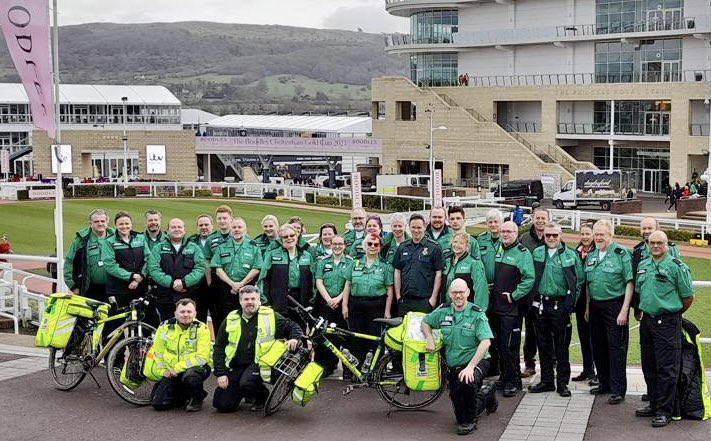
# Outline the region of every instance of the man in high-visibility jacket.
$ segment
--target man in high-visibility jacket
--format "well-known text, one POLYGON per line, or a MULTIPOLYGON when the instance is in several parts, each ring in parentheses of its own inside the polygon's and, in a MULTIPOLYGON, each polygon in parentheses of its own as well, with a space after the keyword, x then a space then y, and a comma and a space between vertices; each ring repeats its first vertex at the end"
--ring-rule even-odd
POLYGON ((175 318, 164 321, 157 329, 153 345, 149 351, 142 371, 147 378, 158 381, 151 394, 152 406, 157 410, 164 410, 185 405, 185 411, 192 412, 201 410, 203 401, 207 394, 203 387, 203 383, 210 376, 212 360, 210 332, 206 324, 196 320, 196 304, 192 299, 186 298, 176 302, 175 318))
POLYGON ((239 289, 239 299, 241 310, 232 311, 223 322, 218 331, 214 347, 214 363, 218 386, 213 396, 213 405, 218 412, 235 412, 243 398, 250 398, 254 400, 251 410, 256 411, 262 409, 269 393, 263 382, 271 380, 271 367, 287 349, 293 351, 297 350, 303 333, 299 325, 269 308, 261 305, 259 290, 250 284, 239 289), (287 339, 285 343, 277 339, 287 339))

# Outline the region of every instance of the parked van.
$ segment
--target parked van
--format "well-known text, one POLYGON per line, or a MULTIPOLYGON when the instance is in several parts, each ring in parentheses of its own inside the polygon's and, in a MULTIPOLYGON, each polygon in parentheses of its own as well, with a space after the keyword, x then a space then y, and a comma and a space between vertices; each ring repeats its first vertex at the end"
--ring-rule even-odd
POLYGON ((530 198, 535 198, 535 202, 540 202, 544 197, 542 181, 538 180, 515 180, 502 183, 493 188, 495 198, 496 197, 503 197, 507 199, 512 198, 519 198, 523 197, 530 198))

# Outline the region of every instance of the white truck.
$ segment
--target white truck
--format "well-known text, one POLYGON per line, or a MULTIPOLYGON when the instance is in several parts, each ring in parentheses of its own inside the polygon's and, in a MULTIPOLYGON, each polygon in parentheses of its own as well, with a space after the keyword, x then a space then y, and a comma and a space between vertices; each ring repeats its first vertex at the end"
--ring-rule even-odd
POLYGON ((555 193, 552 198, 554 206, 558 209, 569 208, 574 208, 585 205, 598 205, 605 211, 609 210, 612 202, 625 199, 629 188, 628 175, 620 170, 578 170, 575 174, 575 179, 565 183, 561 190, 555 193))
POLYGON ((390 193, 397 194, 397 187, 425 187, 429 188, 430 175, 419 175, 399 174, 397 175, 377 175, 376 179, 377 193, 390 193))

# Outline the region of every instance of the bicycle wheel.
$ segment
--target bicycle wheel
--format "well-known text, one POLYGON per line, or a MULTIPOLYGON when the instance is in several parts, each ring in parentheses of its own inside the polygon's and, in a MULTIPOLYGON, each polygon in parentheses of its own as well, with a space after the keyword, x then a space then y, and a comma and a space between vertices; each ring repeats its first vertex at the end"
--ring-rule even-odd
POLYGON ((415 391, 408 388, 405 384, 402 369, 401 360, 396 359, 392 353, 386 353, 380 360, 375 369, 374 378, 374 382, 376 389, 383 400, 392 405, 398 408, 408 410, 421 409, 435 402, 442 394, 444 390, 444 381, 442 381, 439 389, 434 391, 415 391))
POLYGON ((143 365, 143 361, 152 343, 149 338, 136 336, 119 341, 110 351, 107 358, 107 377, 112 388, 120 398, 131 404, 142 406, 150 404, 150 399, 152 390, 155 383, 147 380, 140 371, 143 365), (127 364, 127 373, 129 385, 121 382, 121 374, 125 364, 127 364))
POLYGON ((69 342, 64 349, 50 348, 49 361, 49 368, 51 377, 56 389, 64 391, 72 390, 82 382, 88 371, 85 362, 90 359, 92 346, 91 341, 91 336, 89 332, 85 333, 81 327, 77 326, 74 330, 69 342))
POLYGON ((295 380, 308 361, 308 351, 305 356, 301 350, 296 353, 287 352, 283 359, 279 361, 274 369, 278 377, 265 403, 264 412, 266 416, 272 415, 278 408, 291 394, 293 390, 295 380))

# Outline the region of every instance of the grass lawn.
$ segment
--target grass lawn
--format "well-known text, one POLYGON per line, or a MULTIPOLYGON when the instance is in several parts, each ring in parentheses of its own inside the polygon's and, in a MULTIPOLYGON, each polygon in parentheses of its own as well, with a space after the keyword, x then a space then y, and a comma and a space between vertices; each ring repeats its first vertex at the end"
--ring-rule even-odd
MULTIPOLYGON (((246 219, 250 234, 254 236, 261 234, 260 221, 267 214, 273 214, 282 222, 295 215, 301 216, 305 221, 307 232, 317 232, 321 223, 332 222, 342 231, 349 217, 344 214, 315 211, 299 207, 290 208, 219 200, 169 199, 110 199, 108 200, 64 200, 64 228, 65 250, 73 239, 76 231, 88 225, 87 215, 93 208, 102 208, 108 211, 112 226, 113 216, 118 210, 126 210, 133 216, 134 230, 141 231, 145 229, 143 214, 147 209, 158 209, 162 214, 165 229, 170 218, 177 217, 185 220, 187 233, 192 234, 196 231, 195 222, 196 216, 203 213, 214 215, 215 208, 225 202, 232 208, 235 215, 246 219)), ((54 251, 55 238, 53 217, 54 209, 54 202, 21 202, 0 205, 0 235, 7 234, 15 254, 48 255, 54 251)))

